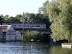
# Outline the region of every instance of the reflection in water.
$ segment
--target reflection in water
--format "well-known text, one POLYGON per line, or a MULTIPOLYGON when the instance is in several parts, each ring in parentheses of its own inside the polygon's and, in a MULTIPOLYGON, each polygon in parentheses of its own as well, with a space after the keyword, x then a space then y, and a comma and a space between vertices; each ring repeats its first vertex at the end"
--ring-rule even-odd
POLYGON ((64 48, 59 47, 61 46, 53 46, 52 48, 51 46, 49 53, 52 54, 72 54, 72 49, 64 48))
POLYGON ((72 49, 63 49, 62 50, 61 46, 51 46, 47 43, 41 43, 27 42, 22 42, 24 43, 20 42, 7 42, 5 43, 0 43, 0 54, 72 54, 71 50, 72 50, 72 49))

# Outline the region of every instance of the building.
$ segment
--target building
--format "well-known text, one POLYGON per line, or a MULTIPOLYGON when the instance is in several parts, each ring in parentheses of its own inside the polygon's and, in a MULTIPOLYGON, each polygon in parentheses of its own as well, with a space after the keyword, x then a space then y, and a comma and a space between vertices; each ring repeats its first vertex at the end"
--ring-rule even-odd
POLYGON ((2 31, 3 33, 2 40, 7 41, 14 41, 15 39, 16 33, 14 29, 13 30, 12 25, 0 25, 0 26, 3 30, 2 31))
POLYGON ((0 41, 2 40, 2 36, 3 32, 2 34, 2 28, 0 26, 0 41))
POLYGON ((16 31, 16 39, 17 41, 21 41, 21 33, 18 31, 16 31))

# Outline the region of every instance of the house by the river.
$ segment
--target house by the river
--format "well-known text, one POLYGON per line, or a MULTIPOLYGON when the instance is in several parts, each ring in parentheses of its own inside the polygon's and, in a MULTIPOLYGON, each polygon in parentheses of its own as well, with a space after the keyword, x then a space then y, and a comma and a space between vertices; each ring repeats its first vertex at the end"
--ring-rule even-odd
POLYGON ((19 34, 17 33, 16 32, 13 28, 12 25, 0 25, 0 26, 3 30, 2 29, 2 34, 3 32, 1 40, 6 41, 10 41, 21 40, 21 37, 20 32, 19 34), (19 36, 20 34, 20 37, 17 36, 19 36))
POLYGON ((20 41, 21 39, 21 33, 18 31, 16 31, 16 40, 20 41))

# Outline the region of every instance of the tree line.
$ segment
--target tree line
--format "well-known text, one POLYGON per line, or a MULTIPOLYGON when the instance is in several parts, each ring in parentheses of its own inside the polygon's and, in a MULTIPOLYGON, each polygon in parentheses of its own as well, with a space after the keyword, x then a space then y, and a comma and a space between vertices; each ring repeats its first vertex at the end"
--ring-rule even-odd
POLYGON ((19 14, 14 17, 9 17, 9 15, 4 15, 6 16, 0 15, 0 22, 7 23, 22 23, 23 18, 24 19, 24 23, 37 24, 46 24, 48 29, 50 24, 48 17, 48 15, 43 14, 41 14, 37 13, 39 14, 29 13, 24 13, 23 15, 19 14))

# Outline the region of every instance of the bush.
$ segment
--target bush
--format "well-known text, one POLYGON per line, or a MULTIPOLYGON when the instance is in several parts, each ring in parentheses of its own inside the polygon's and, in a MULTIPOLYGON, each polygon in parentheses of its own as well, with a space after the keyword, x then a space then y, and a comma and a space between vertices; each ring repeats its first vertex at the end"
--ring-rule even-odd
POLYGON ((50 39, 49 35, 44 35, 38 31, 30 31, 29 33, 29 31, 22 36, 22 41, 31 41, 32 38, 34 41, 46 42, 49 42, 50 40, 50 39))
POLYGON ((40 36, 40 32, 36 31, 29 31, 31 32, 28 31, 27 33, 22 36, 22 41, 31 41, 32 38, 34 41, 38 40, 38 36, 40 36))

